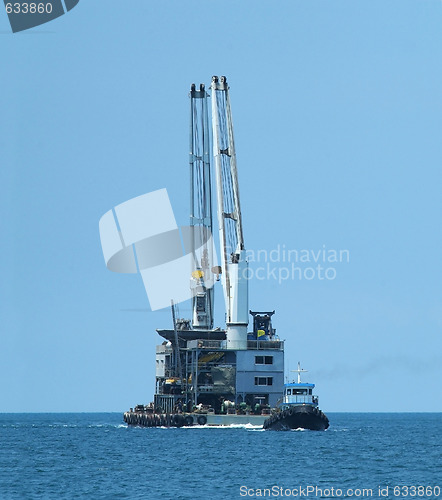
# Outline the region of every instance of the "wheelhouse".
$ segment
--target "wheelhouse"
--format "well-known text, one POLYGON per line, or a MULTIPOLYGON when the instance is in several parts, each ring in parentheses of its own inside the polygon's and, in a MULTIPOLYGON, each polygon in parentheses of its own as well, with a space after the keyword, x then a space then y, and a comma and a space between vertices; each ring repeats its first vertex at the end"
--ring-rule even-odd
POLYGON ((315 388, 315 384, 309 383, 301 383, 301 373, 308 371, 303 369, 302 369, 299 361, 297 370, 291 370, 297 373, 297 382, 293 382, 284 384, 283 398, 281 406, 285 409, 295 405, 307 405, 315 407, 318 407, 318 396, 313 394, 313 389, 315 388))
POLYGON ((289 383, 284 385, 283 405, 287 406, 298 405, 305 405, 318 406, 318 397, 312 393, 315 386, 315 384, 305 383, 289 383))

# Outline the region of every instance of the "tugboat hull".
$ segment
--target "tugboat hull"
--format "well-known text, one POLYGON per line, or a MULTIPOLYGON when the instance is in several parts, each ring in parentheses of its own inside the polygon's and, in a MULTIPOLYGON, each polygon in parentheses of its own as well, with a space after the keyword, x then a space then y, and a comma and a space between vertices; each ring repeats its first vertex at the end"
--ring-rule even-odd
POLYGON ((275 414, 264 421, 263 428, 266 430, 277 430, 279 431, 297 429, 299 428, 311 430, 326 430, 329 426, 329 421, 326 415, 316 407, 308 405, 297 405, 275 414))

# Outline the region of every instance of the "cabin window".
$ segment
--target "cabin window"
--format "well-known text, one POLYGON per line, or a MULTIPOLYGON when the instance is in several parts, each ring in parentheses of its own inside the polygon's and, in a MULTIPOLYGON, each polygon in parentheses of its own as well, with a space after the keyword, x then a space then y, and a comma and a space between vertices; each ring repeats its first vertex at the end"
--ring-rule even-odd
POLYGON ((273 363, 273 356, 255 356, 255 364, 258 365, 272 365, 273 363))
POLYGON ((287 395, 291 395, 291 389, 287 389, 287 395))
POLYGON ((196 311, 199 312, 205 312, 206 307, 205 306, 205 296, 197 296, 196 299, 196 311))
POLYGON ((312 389, 309 389, 308 392, 309 395, 312 395, 312 389))
POLYGON ((273 385, 273 377, 255 377, 255 385, 260 386, 269 386, 273 385))
POLYGON ((307 389, 295 389, 294 387, 293 391, 293 395, 307 395, 307 389))

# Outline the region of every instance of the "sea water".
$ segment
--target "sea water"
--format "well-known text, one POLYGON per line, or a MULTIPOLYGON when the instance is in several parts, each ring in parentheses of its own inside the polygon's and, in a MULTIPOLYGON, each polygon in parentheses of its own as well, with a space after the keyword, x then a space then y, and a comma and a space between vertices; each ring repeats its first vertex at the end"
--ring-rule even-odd
POLYGON ((176 499, 311 498, 442 498, 442 413, 393 414, 329 413, 331 427, 324 432, 302 430, 282 432, 266 431, 251 426, 224 428, 129 428, 123 423, 122 414, 108 413, 85 413, 81 414, 0 414, 0 499, 68 499, 72 498, 111 499, 176 499))

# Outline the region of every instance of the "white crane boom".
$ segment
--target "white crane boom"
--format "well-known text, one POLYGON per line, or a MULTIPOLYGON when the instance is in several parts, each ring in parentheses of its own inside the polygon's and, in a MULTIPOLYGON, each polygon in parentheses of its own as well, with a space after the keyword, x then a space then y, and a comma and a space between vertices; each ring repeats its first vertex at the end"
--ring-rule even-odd
POLYGON ((234 349, 247 349, 248 303, 248 266, 244 243, 241 214, 237 171, 232 119, 229 95, 229 88, 225 77, 213 76, 211 85, 212 93, 212 110, 213 152, 215 161, 219 228, 222 265, 222 280, 226 307, 227 347, 234 349))
POLYGON ((212 266, 213 260, 212 249, 212 209, 210 159, 210 140, 207 101, 208 95, 203 84, 197 89, 193 83, 190 92, 191 105, 190 128, 190 154, 189 158, 190 170, 191 204, 190 202, 191 248, 196 266, 192 270, 191 287, 193 291, 192 306, 193 311, 192 324, 193 329, 205 329, 209 330, 213 328, 213 319, 214 297, 212 266))

